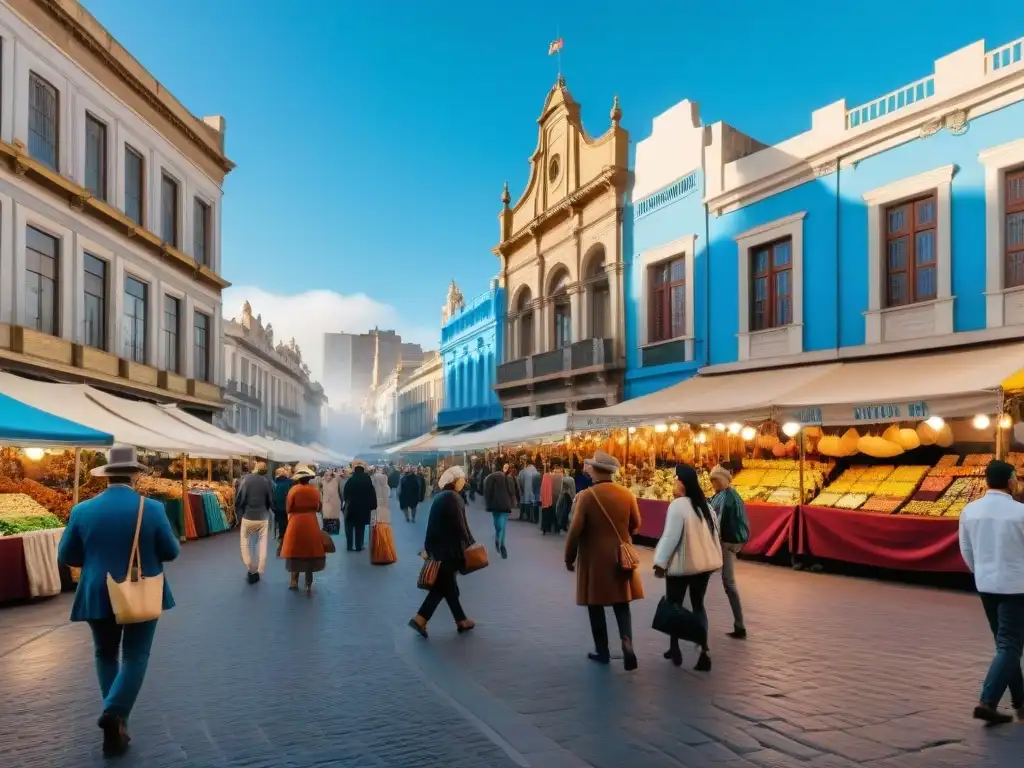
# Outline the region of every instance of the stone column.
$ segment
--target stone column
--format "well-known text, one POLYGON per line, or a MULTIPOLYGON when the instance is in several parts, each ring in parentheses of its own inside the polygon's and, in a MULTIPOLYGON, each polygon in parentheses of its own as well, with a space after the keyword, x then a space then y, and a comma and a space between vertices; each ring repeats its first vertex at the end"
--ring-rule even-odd
POLYGON ((589 329, 589 324, 586 309, 586 295, 582 286, 577 286, 570 289, 570 306, 572 318, 572 341, 575 342, 583 340, 588 337, 589 329))
POLYGON ((609 323, 608 331, 614 341, 612 346, 616 360, 622 359, 624 347, 625 328, 622 291, 622 273, 623 265, 617 261, 605 266, 609 283, 609 323))

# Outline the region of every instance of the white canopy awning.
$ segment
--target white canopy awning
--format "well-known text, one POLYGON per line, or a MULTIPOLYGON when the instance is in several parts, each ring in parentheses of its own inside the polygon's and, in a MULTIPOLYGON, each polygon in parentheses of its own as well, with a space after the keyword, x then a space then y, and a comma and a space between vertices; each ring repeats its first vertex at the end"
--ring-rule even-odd
POLYGON ((247 436, 246 440, 254 443, 264 448, 269 459, 276 462, 287 463, 298 462, 308 464, 335 463, 328 458, 312 448, 298 445, 287 441, 258 436, 247 436))
POLYGON ((934 354, 894 357, 844 363, 822 375, 809 380, 777 399, 780 417, 805 423, 835 426, 862 423, 883 423, 925 419, 931 416, 954 418, 997 413, 1000 406, 1000 389, 1019 389, 1018 384, 1010 379, 1024 368, 1024 343, 950 351, 934 354))
POLYGON ((174 405, 164 405, 159 407, 172 417, 196 429, 214 437, 232 446, 236 456, 255 456, 261 458, 267 458, 267 448, 253 442, 246 436, 223 430, 190 414, 174 405))
POLYGON ((500 423, 488 429, 482 431, 450 436, 440 435, 434 437, 429 446, 429 450, 452 451, 461 451, 494 447, 500 445, 515 445, 566 434, 568 414, 558 414, 551 416, 539 418, 526 417, 500 423))
POLYGON ((314 443, 309 447, 329 460, 327 463, 332 463, 338 465, 350 464, 353 460, 353 457, 338 453, 325 447, 319 443, 314 443))
POLYGON ((774 403, 785 394, 840 368, 839 363, 710 375, 701 374, 659 391, 605 408, 571 413, 568 426, 574 430, 596 430, 673 421, 703 422, 732 421, 758 421, 769 417, 774 403))
MULTIPOLYGON (((78 423, 113 435, 115 442, 135 446, 157 452, 171 454, 190 453, 196 446, 188 440, 159 433, 138 424, 101 405, 89 397, 90 388, 84 385, 53 383, 32 380, 8 373, 0 372, 0 392, 47 412, 78 423)), ((129 401, 118 400, 118 405, 129 401)))
POLYGON ((434 439, 442 436, 431 433, 427 433, 411 439, 403 441, 384 449, 384 453, 391 455, 403 453, 426 452, 438 449, 430 448, 434 439))
POLYGON ((203 432, 175 418, 159 406, 151 403, 128 400, 85 386, 85 393, 88 398, 107 410, 136 425, 174 441, 176 445, 189 446, 184 452, 194 457, 224 459, 240 454, 242 450, 232 442, 203 432))

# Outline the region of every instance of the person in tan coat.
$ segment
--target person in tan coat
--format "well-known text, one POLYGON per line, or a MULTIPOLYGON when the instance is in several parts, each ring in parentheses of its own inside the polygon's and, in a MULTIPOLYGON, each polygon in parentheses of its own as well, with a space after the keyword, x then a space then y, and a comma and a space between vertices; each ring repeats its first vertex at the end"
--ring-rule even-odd
POLYGON ((594 457, 585 461, 585 470, 593 479, 594 485, 578 495, 565 545, 565 559, 568 570, 577 572, 577 604, 588 608, 595 649, 587 658, 601 664, 610 663, 609 642, 605 611, 606 605, 613 608, 622 644, 625 670, 637 669, 637 659, 633 651, 630 602, 644 598, 642 581, 638 572, 625 573, 619 566, 618 558, 620 543, 628 540, 639 529, 641 521, 636 498, 629 490, 611 482, 620 464, 614 457, 598 450, 594 457))

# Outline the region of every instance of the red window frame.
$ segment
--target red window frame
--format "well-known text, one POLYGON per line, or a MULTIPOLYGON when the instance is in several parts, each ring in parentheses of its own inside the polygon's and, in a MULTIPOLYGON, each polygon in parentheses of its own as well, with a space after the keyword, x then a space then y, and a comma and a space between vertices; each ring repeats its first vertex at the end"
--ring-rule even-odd
POLYGON ((685 256, 680 256, 649 266, 648 271, 648 343, 668 341, 686 335, 685 319, 686 303, 686 271, 685 256), (677 288, 682 288, 682 299, 683 327, 680 333, 674 333, 672 326, 673 307, 672 298, 677 288), (682 277, 672 280, 673 268, 678 267, 682 277))
POLYGON ((1024 167, 1006 173, 1004 183, 1005 206, 1004 225, 1004 244, 1005 288, 1024 286, 1024 230, 1024 194, 1024 167), (1019 233, 1017 243, 1010 243, 1010 227, 1015 227, 1019 233))
POLYGON ((750 331, 759 331, 788 326, 793 322, 793 281, 792 277, 793 265, 792 237, 786 237, 756 246, 750 249, 750 331), (764 295, 759 298, 758 281, 764 281, 764 295), (785 253, 785 261, 779 264, 779 258, 785 253), (784 284, 785 289, 780 288, 780 284, 784 284), (765 256, 762 264, 760 257, 765 256))
POLYGON ((885 291, 887 307, 907 306, 937 298, 937 194, 931 193, 899 202, 885 207, 883 223, 885 230, 885 291), (896 242, 905 239, 906 247, 902 266, 894 268, 891 251, 896 242), (931 244, 931 256, 925 255, 926 261, 919 261, 919 253, 922 249, 919 237, 930 234, 931 244), (902 295, 894 289, 894 281, 902 276, 905 289, 902 295), (922 278, 930 270, 932 274, 931 282, 922 286, 922 278))

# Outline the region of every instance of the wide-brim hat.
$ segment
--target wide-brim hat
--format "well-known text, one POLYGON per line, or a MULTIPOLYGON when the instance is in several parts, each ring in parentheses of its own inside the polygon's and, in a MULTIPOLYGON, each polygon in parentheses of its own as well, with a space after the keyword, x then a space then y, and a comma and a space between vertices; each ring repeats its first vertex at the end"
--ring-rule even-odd
POLYGON ((592 467, 600 471, 610 474, 616 473, 620 468, 620 462, 614 457, 603 451, 596 451, 593 457, 585 460, 584 464, 592 467))
POLYGON ((136 447, 128 445, 116 444, 111 446, 108 453, 108 461, 106 465, 92 469, 89 474, 96 477, 115 476, 121 476, 149 472, 149 468, 139 462, 136 447))
POLYGON ((292 479, 300 479, 307 478, 311 479, 315 477, 315 474, 312 469, 306 466, 300 466, 295 468, 292 474, 292 479))

